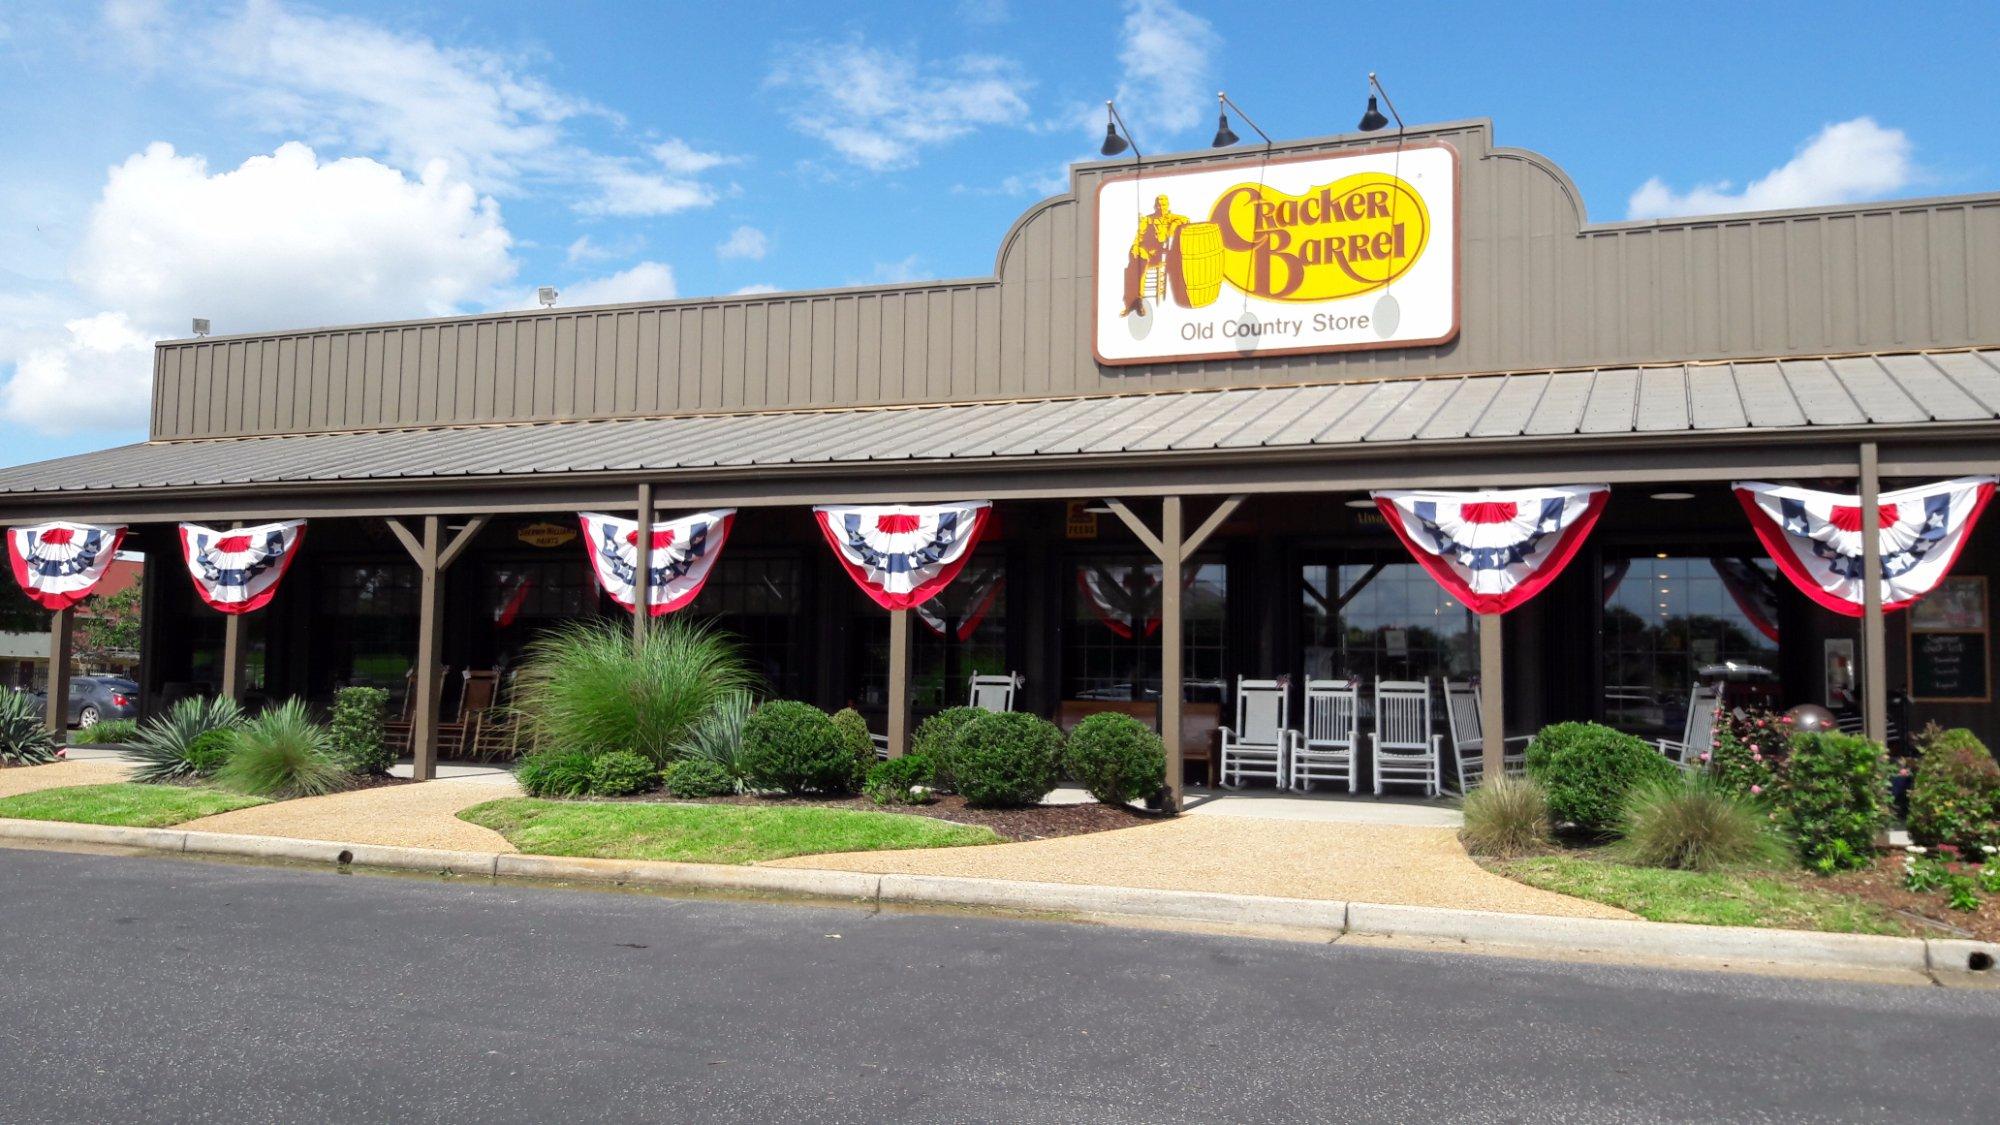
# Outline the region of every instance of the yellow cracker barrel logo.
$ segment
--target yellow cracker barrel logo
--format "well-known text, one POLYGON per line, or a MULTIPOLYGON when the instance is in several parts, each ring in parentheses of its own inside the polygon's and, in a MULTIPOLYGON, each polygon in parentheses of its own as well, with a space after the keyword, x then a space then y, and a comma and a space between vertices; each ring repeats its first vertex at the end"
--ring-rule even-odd
POLYGON ((1205 222, 1195 222, 1173 211, 1168 195, 1156 196, 1152 212, 1141 216, 1128 257, 1121 315, 1145 312, 1148 298, 1194 309, 1216 302, 1224 281, 1251 297, 1284 302, 1322 302, 1361 295, 1386 286, 1414 268, 1430 240, 1431 215, 1421 195, 1401 179, 1382 172, 1362 172, 1293 196, 1262 183, 1244 182, 1222 191, 1205 222))

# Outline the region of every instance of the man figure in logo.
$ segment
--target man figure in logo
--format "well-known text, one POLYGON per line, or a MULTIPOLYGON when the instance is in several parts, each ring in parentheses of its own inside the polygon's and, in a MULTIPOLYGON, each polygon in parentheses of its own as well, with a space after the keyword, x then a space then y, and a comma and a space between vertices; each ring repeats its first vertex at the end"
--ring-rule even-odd
POLYGON ((1137 232, 1130 248, 1124 276, 1122 316, 1144 311, 1143 280, 1146 270, 1165 265, 1172 248, 1175 234, 1190 221, 1184 216, 1171 212, 1167 195, 1158 195, 1153 212, 1140 218, 1137 232))

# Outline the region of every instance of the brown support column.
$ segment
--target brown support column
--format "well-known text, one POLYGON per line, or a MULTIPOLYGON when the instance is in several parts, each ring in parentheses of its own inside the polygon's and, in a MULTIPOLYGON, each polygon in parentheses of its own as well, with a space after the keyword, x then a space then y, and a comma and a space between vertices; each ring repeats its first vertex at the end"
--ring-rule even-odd
POLYGON ((887 730, 890 757, 901 757, 906 752, 909 717, 910 611, 906 609, 890 611, 890 643, 888 681, 888 707, 887 730))
POLYGON ((61 741, 67 726, 67 703, 70 685, 70 669, 74 645, 74 606, 60 611, 52 616, 50 626, 49 668, 46 679, 46 727, 61 741))
POLYGON ((634 612, 633 635, 635 651, 644 645, 650 625, 652 597, 650 578, 650 548, 654 518, 654 487, 650 482, 637 485, 637 550, 635 555, 637 584, 634 594, 634 612))
POLYGON ((1887 744, 1886 637, 1881 595, 1882 564, 1879 539, 1879 462, 1877 444, 1869 442, 1859 445, 1861 520, 1863 531, 1864 611, 1862 621, 1862 710, 1865 736, 1878 743, 1887 744))
POLYGON ((1479 615, 1479 634, 1480 714, 1484 776, 1497 779, 1504 773, 1505 737, 1504 655, 1502 625, 1502 614, 1479 615))
POLYGON ((1161 542, 1169 547, 1162 555, 1161 668, 1160 708, 1161 734, 1165 748, 1169 808, 1176 811, 1181 807, 1184 785, 1181 734, 1183 703, 1183 574, 1185 565, 1182 497, 1168 496, 1162 500, 1161 542))
POLYGON ((243 636, 245 625, 245 614, 226 614, 224 620, 225 625, 220 696, 240 704, 244 696, 242 679, 243 661, 243 636))
POLYGON ((423 531, 416 557, 420 572, 419 632, 413 689, 415 693, 412 736, 413 779, 428 780, 435 776, 439 714, 440 644, 440 516, 426 516, 423 520, 423 531))

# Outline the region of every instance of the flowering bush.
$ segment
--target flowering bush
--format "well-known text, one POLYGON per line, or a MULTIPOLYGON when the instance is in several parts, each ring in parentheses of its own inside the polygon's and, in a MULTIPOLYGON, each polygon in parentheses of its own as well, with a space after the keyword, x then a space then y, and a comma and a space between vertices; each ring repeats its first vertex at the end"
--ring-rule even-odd
POLYGON ((1795 733, 1781 777, 1780 807, 1782 824, 1797 843, 1801 859, 1810 869, 1826 874, 1869 864, 1877 835, 1887 822, 1889 807, 1889 769, 1885 748, 1862 737, 1831 732, 1795 733))
POLYGON ((2000 765, 1975 735, 1964 729, 1942 730, 1932 723, 1919 735, 1920 757, 1909 794, 1909 830, 1915 843, 1927 845, 1950 844, 1969 852, 1987 845, 2000 845, 2000 765))
POLYGON ((1738 712, 1723 712, 1717 716, 1713 748, 1706 763, 1718 789, 1738 797, 1760 798, 1774 789, 1776 769, 1786 755, 1792 731, 1790 718, 1767 711, 1746 709, 1738 712))

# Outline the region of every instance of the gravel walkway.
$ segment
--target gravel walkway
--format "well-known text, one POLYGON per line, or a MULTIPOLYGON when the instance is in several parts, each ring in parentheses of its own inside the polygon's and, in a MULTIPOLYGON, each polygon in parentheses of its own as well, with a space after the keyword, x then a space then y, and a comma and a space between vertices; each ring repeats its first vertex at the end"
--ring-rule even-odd
POLYGON ((44 765, 0 768, 0 798, 53 788, 113 783, 128 779, 129 767, 123 764, 105 761, 67 761, 44 765))
POLYGON ((1520 884, 1483 870, 1468 857, 1451 829, 1220 817, 1183 817, 1161 824, 1048 840, 974 847, 800 857, 770 862, 769 866, 942 875, 1343 900, 1580 917, 1633 918, 1628 912, 1520 884))
POLYGON ((483 852, 515 852, 515 848, 496 832, 458 819, 458 811, 486 801, 521 795, 510 774, 435 780, 417 784, 395 785, 274 803, 201 818, 176 826, 188 830, 483 852))

